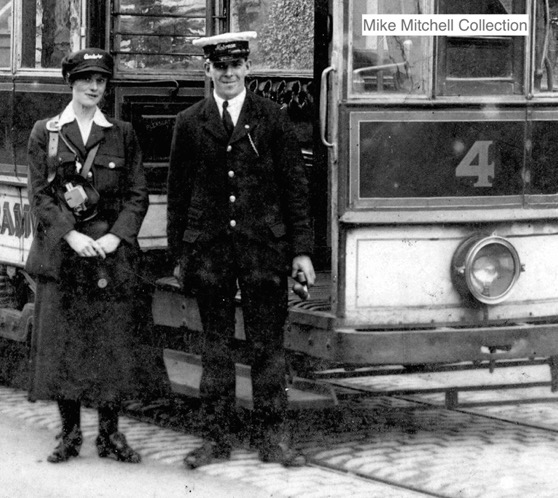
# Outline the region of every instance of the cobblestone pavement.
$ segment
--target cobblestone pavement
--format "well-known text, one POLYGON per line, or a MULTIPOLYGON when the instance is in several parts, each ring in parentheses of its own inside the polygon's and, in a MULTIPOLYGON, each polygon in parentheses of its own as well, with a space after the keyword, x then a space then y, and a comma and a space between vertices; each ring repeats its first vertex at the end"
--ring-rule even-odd
MULTIPOLYGON (((310 465, 303 468, 287 469, 277 464, 265 464, 259 461, 255 452, 236 450, 233 454, 231 461, 209 465, 195 471, 254 485, 261 488, 275 498, 286 497, 319 498, 341 497, 384 498, 412 498, 424 495, 382 483, 370 481, 354 475, 310 465)), ((185 453, 200 444, 200 438, 134 420, 123 416, 119 424, 131 445, 141 453, 146 463, 150 460, 181 467, 185 453)), ((47 402, 28 403, 25 392, 0 386, 0 415, 14 418, 28 424, 52 431, 53 437, 59 430, 59 416, 55 403, 47 402)), ((82 409, 82 430, 86 444, 93 444, 97 433, 97 415, 95 410, 82 409)))
MULTIPOLYGON (((531 398, 545 399, 553 396, 546 387, 526 389, 459 394, 462 402, 503 401, 504 405, 447 410, 443 406, 443 395, 423 395, 405 399, 394 397, 369 398, 348 402, 346 408, 336 413, 339 420, 331 420, 332 430, 308 430, 306 426, 299 431, 298 438, 311 463, 303 469, 285 469, 278 465, 260 463, 255 452, 236 450, 231 461, 207 466, 196 471, 256 485, 275 497, 400 497, 435 496, 457 498, 497 498, 558 497, 558 404, 551 401, 527 404, 516 403, 531 398)), ((200 443, 198 437, 123 418, 120 426, 129 439, 147 459, 152 459, 181 467, 184 453, 200 443)), ((59 424, 56 406, 51 403, 28 403, 23 392, 0 387, 0 413, 56 432, 59 424)), ((96 412, 84 409, 83 422, 84 435, 91 443, 96 434, 96 412)))
POLYGON ((480 497, 558 497, 558 434, 471 414, 437 408, 418 408, 395 399, 363 401, 367 410, 377 413, 369 434, 361 439, 329 444, 312 452, 315 460, 364 476, 399 484, 437 496, 467 498, 480 497))
MULTIPOLYGON (((426 394, 402 397, 369 398, 360 403, 372 422, 369 434, 360 441, 332 445, 314 453, 315 458, 358 474, 402 485, 438 496, 457 497, 506 497, 558 497, 558 394, 550 392, 550 387, 464 392, 459 393, 460 403, 485 403, 487 406, 463 407, 452 411, 444 409, 444 393, 426 394), (487 403, 501 403, 494 407, 487 403)), ((388 378, 354 378, 349 382, 364 388, 381 384, 383 389, 407 387, 403 383, 408 382, 412 388, 429 374, 423 374, 399 381, 397 386, 390 386, 388 378)), ((503 374, 516 378, 531 376, 530 381, 538 381, 549 376, 548 368, 534 367, 511 369, 503 374)), ((462 378, 478 375, 483 384, 490 376, 487 371, 461 373, 462 378)))

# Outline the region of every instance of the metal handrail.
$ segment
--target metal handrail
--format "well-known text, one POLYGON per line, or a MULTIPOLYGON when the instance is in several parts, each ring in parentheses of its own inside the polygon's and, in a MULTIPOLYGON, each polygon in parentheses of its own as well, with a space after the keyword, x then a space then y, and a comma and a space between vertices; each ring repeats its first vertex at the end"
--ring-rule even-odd
POLYGON ((406 61, 403 62, 387 64, 375 66, 369 66, 357 69, 353 71, 353 75, 360 75, 360 73, 368 71, 379 71, 383 70, 392 69, 407 68, 410 64, 406 61))
POLYGON ((319 118, 320 122, 320 135, 322 143, 327 147, 330 148, 334 147, 334 143, 328 142, 326 136, 326 129, 328 94, 327 78, 329 73, 336 70, 333 66, 329 66, 322 72, 321 79, 320 104, 319 118))

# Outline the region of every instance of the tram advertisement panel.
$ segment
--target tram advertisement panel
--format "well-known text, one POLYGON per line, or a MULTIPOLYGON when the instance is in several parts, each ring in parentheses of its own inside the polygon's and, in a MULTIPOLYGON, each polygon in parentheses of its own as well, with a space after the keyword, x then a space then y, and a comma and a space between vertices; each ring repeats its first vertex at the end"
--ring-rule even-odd
POLYGON ((0 264, 9 264, 22 267, 25 261, 31 244, 35 221, 31 213, 24 181, 19 182, 0 175, 0 182, 1 186, 0 193, 0 264))

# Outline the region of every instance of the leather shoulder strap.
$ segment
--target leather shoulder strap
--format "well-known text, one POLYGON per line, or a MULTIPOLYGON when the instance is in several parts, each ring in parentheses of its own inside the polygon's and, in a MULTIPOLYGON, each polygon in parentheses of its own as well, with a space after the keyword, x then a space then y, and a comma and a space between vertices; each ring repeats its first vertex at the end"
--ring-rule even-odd
POLYGON ((87 178, 87 175, 92 166, 92 164, 100 144, 97 144, 90 150, 88 154, 85 162, 81 171, 81 175, 85 178, 87 178))
POLYGON ((46 125, 46 128, 49 133, 48 154, 48 171, 47 180, 50 184, 53 181, 56 175, 56 162, 54 158, 57 156, 58 150, 59 133, 60 129, 59 122, 59 116, 57 116, 48 121, 46 125))

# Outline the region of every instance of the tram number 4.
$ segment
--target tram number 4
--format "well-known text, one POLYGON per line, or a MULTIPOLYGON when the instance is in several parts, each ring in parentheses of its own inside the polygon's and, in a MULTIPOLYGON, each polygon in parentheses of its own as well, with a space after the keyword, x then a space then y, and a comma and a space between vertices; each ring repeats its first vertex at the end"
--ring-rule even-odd
POLYGON ((473 185, 476 187, 491 187, 495 172, 495 166, 494 162, 489 162, 489 149, 494 141, 476 141, 463 158, 456 169, 456 177, 476 177, 478 181, 473 185))

